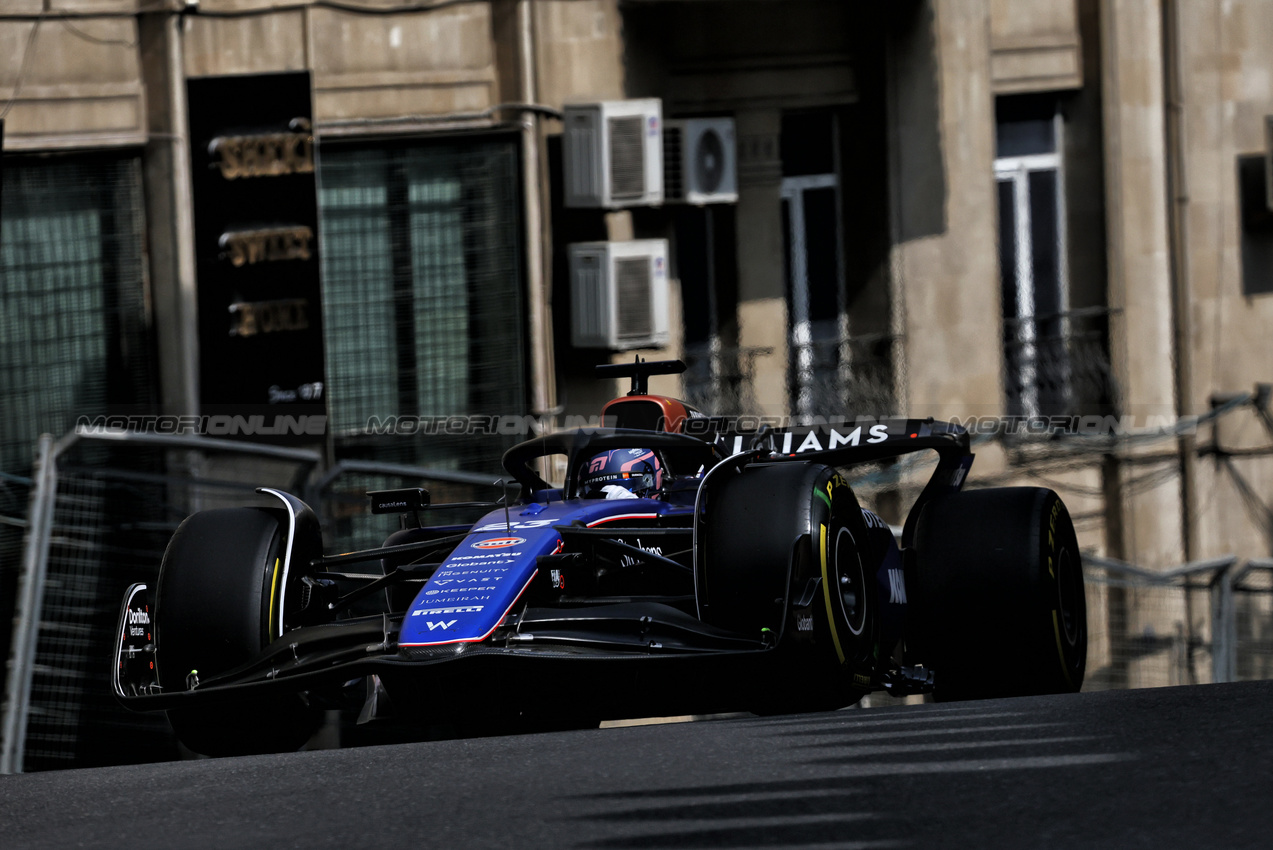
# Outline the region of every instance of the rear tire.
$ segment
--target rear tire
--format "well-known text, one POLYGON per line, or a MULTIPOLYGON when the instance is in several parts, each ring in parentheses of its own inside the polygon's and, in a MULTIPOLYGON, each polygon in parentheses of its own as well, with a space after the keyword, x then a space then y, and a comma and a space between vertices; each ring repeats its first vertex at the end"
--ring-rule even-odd
MULTIPOLYGON (((203 680, 245 663, 258 654, 278 633, 276 607, 287 589, 281 586, 281 561, 284 556, 286 515, 282 511, 257 508, 225 508, 195 513, 181 524, 165 550, 158 583, 156 611, 157 667, 164 692, 183 692, 192 670, 203 680)), ((168 710, 168 719, 181 743, 195 752, 212 756, 235 755, 296 750, 312 736, 322 721, 322 713, 306 704, 299 694, 257 697, 220 704, 168 710)))
POLYGON ((936 500, 925 507, 916 530, 916 585, 910 622, 916 624, 913 646, 919 661, 935 671, 935 699, 943 701, 1075 692, 1082 686, 1086 662, 1087 630, 1084 587, 1077 540, 1068 512, 1055 491, 1022 487, 971 491, 936 500))
POLYGON ((878 653, 877 602, 864 520, 852 489, 834 469, 821 464, 790 462, 752 465, 711 489, 703 528, 700 612, 704 621, 729 630, 758 637, 767 630, 778 643, 775 675, 755 692, 750 709, 761 714, 834 709, 854 703, 870 690, 878 653))

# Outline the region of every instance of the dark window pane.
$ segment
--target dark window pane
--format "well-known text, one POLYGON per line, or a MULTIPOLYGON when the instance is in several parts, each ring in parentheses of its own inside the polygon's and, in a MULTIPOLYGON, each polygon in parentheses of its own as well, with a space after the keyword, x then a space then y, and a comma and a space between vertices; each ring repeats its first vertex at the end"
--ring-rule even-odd
POLYGON ((830 112, 786 113, 782 119, 780 144, 783 176, 802 176, 835 173, 835 163, 833 147, 834 135, 834 115, 830 112))
POLYGON ((1050 170, 1030 173, 1029 180, 1031 218, 1035 327, 1035 377, 1040 414, 1058 414, 1064 412, 1070 371, 1069 358, 1064 337, 1064 324, 1060 314, 1064 307, 1060 269, 1060 251, 1057 209, 1058 173, 1050 170))
POLYGON ((674 222, 676 242, 677 273, 680 281, 686 344, 704 343, 708 340, 712 329, 711 298, 708 289, 710 284, 709 231, 705 208, 691 206, 675 210, 674 222))
POLYGON ((1034 312, 1038 322, 1055 324, 1057 315, 1062 308, 1060 284, 1059 253, 1059 233, 1057 215, 1057 171, 1032 171, 1028 176, 1031 223, 1031 234, 1032 270, 1034 290, 1034 312))
POLYGON ((1049 97, 1027 96, 1004 96, 996 99, 997 157, 1007 157, 1056 152, 1057 147, 1054 120, 1056 112, 1056 101, 1049 97))
POLYGON ((1015 233, 1015 202, 1012 179, 998 180, 999 228, 999 263, 1001 278, 1002 306, 1003 316, 1007 319, 1015 319, 1017 312, 1017 282, 1016 271, 1017 257, 1015 233))
POLYGON ((836 206, 837 191, 833 188, 810 189, 803 192, 809 293, 809 317, 812 321, 837 320, 839 313, 839 247, 836 206))
POLYGON ((1010 157, 1054 152, 1056 148, 1054 126, 1051 119, 1003 123, 997 124, 997 147, 996 152, 998 157, 1010 157))
POLYGON ((1261 155, 1248 155, 1237 158, 1237 176, 1242 219, 1241 244, 1242 280, 1243 294, 1248 296, 1273 292, 1273 215, 1268 208, 1265 179, 1265 157, 1261 155))

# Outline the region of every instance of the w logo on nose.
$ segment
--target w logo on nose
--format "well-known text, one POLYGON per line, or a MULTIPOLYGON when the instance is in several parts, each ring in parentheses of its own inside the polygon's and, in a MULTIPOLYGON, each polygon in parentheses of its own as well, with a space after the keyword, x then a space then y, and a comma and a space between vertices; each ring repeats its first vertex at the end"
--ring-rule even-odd
POLYGON ((437 629, 449 630, 458 620, 453 620, 449 621, 425 621, 430 631, 437 629))

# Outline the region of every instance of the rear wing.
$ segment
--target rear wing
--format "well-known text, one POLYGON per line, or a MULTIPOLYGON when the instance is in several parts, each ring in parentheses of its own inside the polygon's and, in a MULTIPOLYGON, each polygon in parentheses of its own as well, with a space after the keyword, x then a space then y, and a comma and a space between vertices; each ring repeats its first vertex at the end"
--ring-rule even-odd
MULTIPOLYGON (((837 467, 882 461, 929 449, 938 455, 938 463, 925 487, 909 511, 903 529, 901 546, 909 549, 914 537, 915 526, 925 504, 935 498, 956 493, 961 489, 974 459, 968 433, 959 425, 932 419, 861 420, 836 426, 815 426, 757 433, 751 440, 759 445, 769 447, 773 454, 769 461, 815 461, 837 467)), ((740 445, 737 434, 733 443, 740 445)))

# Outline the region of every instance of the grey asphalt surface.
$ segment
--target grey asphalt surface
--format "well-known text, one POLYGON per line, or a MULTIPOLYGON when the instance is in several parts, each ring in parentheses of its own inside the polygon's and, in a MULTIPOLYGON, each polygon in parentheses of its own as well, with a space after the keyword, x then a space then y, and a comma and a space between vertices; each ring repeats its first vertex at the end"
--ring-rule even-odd
POLYGON ((192 761, 0 777, 0 848, 272 848, 383 847, 636 848, 857 847, 944 848, 1236 848, 1273 847, 1273 681, 937 705, 893 707, 763 719, 754 718, 306 752, 276 756, 192 761))

